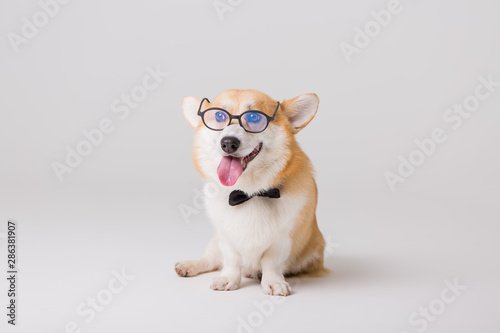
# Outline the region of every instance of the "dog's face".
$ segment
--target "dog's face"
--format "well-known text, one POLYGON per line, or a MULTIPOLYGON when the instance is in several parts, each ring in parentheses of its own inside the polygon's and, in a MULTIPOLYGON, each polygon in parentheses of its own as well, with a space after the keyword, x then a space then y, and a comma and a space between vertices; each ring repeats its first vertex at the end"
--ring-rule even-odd
POLYGON ((192 127, 196 129, 194 145, 194 161, 198 170, 205 178, 229 187, 234 186, 247 192, 252 193, 272 186, 273 181, 286 164, 292 153, 294 141, 293 135, 297 133, 311 121, 317 111, 319 100, 315 94, 306 94, 284 102, 278 106, 278 102, 263 93, 252 90, 228 90, 218 95, 211 103, 204 101, 201 107, 201 112, 213 108, 223 109, 206 112, 204 123, 198 113, 201 101, 193 97, 184 97, 182 103, 184 115, 192 127), (236 118, 231 120, 223 110, 227 111, 231 116, 238 116, 246 112, 241 118, 244 129, 236 118), (266 114, 248 113, 249 110, 258 111, 266 114), (268 123, 267 128, 261 132, 256 133, 251 132, 261 130, 268 123), (270 118, 274 116, 274 120, 268 121, 266 115, 270 118), (220 130, 209 129, 206 125, 213 127, 220 130))

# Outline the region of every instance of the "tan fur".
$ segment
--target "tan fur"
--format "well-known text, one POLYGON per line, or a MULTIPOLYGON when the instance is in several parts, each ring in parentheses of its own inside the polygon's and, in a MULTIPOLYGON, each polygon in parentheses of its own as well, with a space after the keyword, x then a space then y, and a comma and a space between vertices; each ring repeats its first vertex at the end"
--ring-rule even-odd
POLYGON ((286 167, 275 179, 275 184, 282 184, 282 192, 304 192, 308 193, 308 199, 306 205, 299 215, 294 227, 290 235, 293 244, 292 251, 287 266, 287 275, 309 273, 313 273, 327 272, 323 265, 323 259, 325 244, 324 239, 318 227, 315 213, 317 205, 317 187, 313 175, 314 171, 310 160, 300 148, 293 135, 291 135, 291 154, 286 167))

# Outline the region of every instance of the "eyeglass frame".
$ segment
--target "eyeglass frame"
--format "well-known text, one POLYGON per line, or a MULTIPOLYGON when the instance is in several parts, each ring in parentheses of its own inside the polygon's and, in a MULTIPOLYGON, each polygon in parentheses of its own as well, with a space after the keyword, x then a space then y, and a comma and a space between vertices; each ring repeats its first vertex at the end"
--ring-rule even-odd
POLYGON ((277 112, 279 108, 280 103, 278 100, 277 106, 272 117, 261 111, 257 110, 249 110, 244 112, 239 115, 233 115, 228 111, 222 108, 217 107, 211 108, 205 109, 207 110, 201 111, 202 104, 206 99, 210 104, 209 98, 203 98, 201 102, 198 110, 197 115, 201 117, 204 124, 208 129, 216 131, 221 131, 230 125, 233 119, 237 119, 240 125, 246 132, 251 133, 260 133, 264 131, 268 127, 270 122, 274 120, 277 112), (242 116, 249 112, 258 113, 266 117, 267 121, 266 126, 260 131, 256 132, 248 130, 243 126, 241 119, 242 116), (204 116, 206 112, 213 110, 217 110, 225 112, 229 116, 229 121, 227 125, 223 128, 219 129, 214 129, 208 126, 205 121, 204 116))

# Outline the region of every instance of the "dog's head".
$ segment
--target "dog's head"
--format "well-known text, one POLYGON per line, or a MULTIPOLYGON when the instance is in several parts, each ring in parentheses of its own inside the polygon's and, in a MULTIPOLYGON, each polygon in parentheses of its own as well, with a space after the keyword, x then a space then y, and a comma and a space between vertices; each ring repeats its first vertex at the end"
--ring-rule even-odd
POLYGON ((195 165, 203 177, 229 187, 234 186, 248 193, 254 193, 274 185, 277 176, 285 167, 292 156, 295 143, 294 135, 307 125, 314 117, 318 108, 319 100, 315 94, 307 94, 279 103, 263 93, 252 90, 229 90, 220 94, 211 102, 188 96, 183 98, 182 103, 184 116, 195 130, 194 151, 194 159, 195 165))

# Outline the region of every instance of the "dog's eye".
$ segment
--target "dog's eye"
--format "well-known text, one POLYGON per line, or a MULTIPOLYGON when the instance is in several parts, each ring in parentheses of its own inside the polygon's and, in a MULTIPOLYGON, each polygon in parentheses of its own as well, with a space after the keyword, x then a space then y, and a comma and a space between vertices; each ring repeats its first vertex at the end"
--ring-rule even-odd
POLYGON ((257 123, 261 121, 262 117, 262 115, 258 113, 248 113, 245 118, 247 122, 252 123, 257 123))
POLYGON ((224 112, 220 111, 217 111, 215 114, 215 120, 218 122, 224 122, 226 120, 227 116, 224 112))

